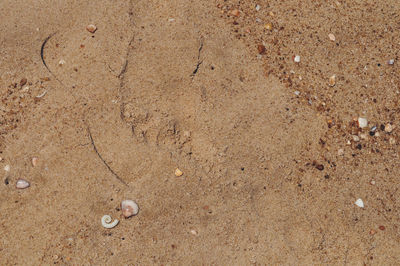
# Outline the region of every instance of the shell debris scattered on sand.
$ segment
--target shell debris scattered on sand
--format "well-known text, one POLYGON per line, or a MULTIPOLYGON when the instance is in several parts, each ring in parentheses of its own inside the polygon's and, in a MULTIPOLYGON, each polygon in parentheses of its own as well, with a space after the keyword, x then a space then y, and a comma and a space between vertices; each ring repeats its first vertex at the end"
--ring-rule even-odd
POLYGON ((177 168, 175 171, 175 176, 179 177, 183 175, 183 172, 179 169, 177 168))
POLYGON ((23 179, 19 179, 16 183, 16 188, 20 189, 24 189, 29 187, 30 185, 31 184, 27 181, 23 179))
POLYGON ((122 213, 125 218, 129 218, 130 217, 138 214, 139 210, 138 204, 132 200, 123 200, 121 203, 121 209, 122 213))
POLYGON ((115 227, 119 222, 118 218, 117 220, 116 218, 113 222, 111 216, 109 215, 104 215, 101 219, 102 226, 105 228, 110 229, 115 227))
POLYGON ((98 28, 94 25, 92 24, 88 24, 90 25, 87 25, 86 30, 91 33, 94 33, 97 29, 98 28))

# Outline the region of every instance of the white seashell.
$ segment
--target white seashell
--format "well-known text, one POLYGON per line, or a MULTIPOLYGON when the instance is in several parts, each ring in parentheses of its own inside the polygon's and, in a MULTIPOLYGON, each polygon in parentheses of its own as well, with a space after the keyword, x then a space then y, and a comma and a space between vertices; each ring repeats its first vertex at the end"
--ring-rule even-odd
POLYGON ((357 199, 355 203, 358 207, 363 208, 364 208, 364 204, 362 200, 363 199, 358 198, 360 199, 357 199))
POLYGON ((33 167, 37 166, 38 162, 38 158, 37 157, 33 157, 32 160, 32 165, 33 167))
POLYGON ((10 165, 5 165, 4 168, 5 171, 8 172, 10 171, 10 165))
POLYGON ((130 217, 138 214, 139 210, 138 204, 135 202, 131 200, 123 200, 121 203, 121 207, 122 213, 126 219, 130 217))
POLYGON ((300 61, 301 60, 299 55, 296 55, 294 58, 294 62, 299 63, 300 61))
POLYGON ((27 181, 23 179, 19 179, 16 183, 16 188, 20 189, 24 189, 29 187, 30 185, 31 184, 27 181))
POLYGON ((106 228, 110 229, 115 227, 119 222, 119 221, 120 220, 116 219, 112 222, 111 223, 112 219, 111 216, 107 215, 104 215, 101 220, 102 225, 105 229, 106 228))

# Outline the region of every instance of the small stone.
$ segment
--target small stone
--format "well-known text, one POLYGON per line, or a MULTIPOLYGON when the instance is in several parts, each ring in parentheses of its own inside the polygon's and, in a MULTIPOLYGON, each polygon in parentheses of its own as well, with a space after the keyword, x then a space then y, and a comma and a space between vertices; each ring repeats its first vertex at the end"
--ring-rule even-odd
POLYGON ((10 171, 10 165, 5 165, 4 168, 5 171, 8 172, 10 171))
POLYGON ((66 61, 62 59, 57 63, 61 66, 63 65, 67 62, 66 61))
POLYGON ((388 133, 389 133, 393 131, 393 127, 389 122, 386 126, 385 124, 384 131, 388 133))
POLYGON ((255 8, 257 12, 258 11, 259 11, 261 7, 259 7, 261 6, 257 4, 255 8))
POLYGON ((183 172, 179 169, 177 168, 175 171, 175 176, 179 177, 183 175, 183 172))
POLYGON ((379 227, 380 230, 384 231, 385 230, 385 226, 381 225, 379 227))
POLYGON ((298 55, 297 54, 294 58, 294 62, 299 63, 300 61, 300 56, 298 55))
POLYGON ((392 146, 393 145, 396 143, 396 140, 392 137, 390 137, 389 142, 392 146))
POLYGON ((16 184, 16 188, 20 189, 24 189, 29 187, 30 185, 31 184, 27 181, 23 179, 19 179, 16 184))
POLYGON ((361 133, 360 136, 361 139, 366 140, 368 137, 368 135, 364 133, 361 133))
POLYGON ((319 164, 315 166, 317 167, 316 168, 321 171, 324 170, 324 165, 320 164, 319 164))
POLYGON ((375 180, 371 180, 370 183, 371 185, 375 185, 376 183, 376 181, 375 180))
POLYGON ((376 231, 373 229, 370 230, 370 235, 372 235, 376 234, 376 231))
POLYGON ((368 126, 368 122, 366 118, 359 117, 358 120, 358 124, 360 128, 364 128, 368 126))
POLYGON ((328 36, 331 41, 335 41, 336 40, 334 34, 330 33, 329 35, 328 33, 328 36))
POLYGON ((358 198, 360 199, 357 199, 355 203, 358 207, 363 208, 364 208, 364 204, 362 200, 363 199, 358 198))
POLYGON ((344 154, 344 149, 339 149, 338 152, 339 157, 340 156, 344 154))
POLYGON ((38 158, 37 157, 33 157, 32 160, 32 165, 33 167, 37 166, 38 162, 38 158))
POLYGON ((268 13, 269 16, 274 17, 275 15, 275 13, 271 11, 268 13))
POLYGON ((196 230, 190 230, 190 233, 193 235, 197 235, 198 234, 196 230))
POLYGON ((264 26, 265 29, 270 31, 270 29, 271 31, 273 27, 271 23, 266 23, 264 26))
POLYGON ((332 75, 329 79, 329 86, 331 86, 331 87, 335 86, 336 82, 336 75, 332 75))
POLYGON ((231 11, 230 14, 237 17, 240 15, 240 11, 237 9, 235 9, 231 11))
POLYGON ((22 87, 27 83, 27 79, 26 78, 22 78, 20 82, 20 86, 22 87))
POLYGON ((260 54, 264 54, 266 50, 265 46, 261 44, 259 44, 257 48, 258 49, 258 53, 260 54))
POLYGON ((94 33, 97 29, 97 27, 95 25, 91 24, 89 26, 88 24, 86 28, 87 30, 88 31, 91 33, 94 33))
POLYGON ((351 136, 353 137, 353 141, 356 142, 360 141, 360 138, 356 135, 351 136))
POLYGON ((389 59, 387 63, 390 65, 393 65, 395 60, 393 59, 390 59, 390 61, 389 59))
POLYGON ((301 95, 300 94, 300 91, 296 91, 293 93, 297 96, 301 95))

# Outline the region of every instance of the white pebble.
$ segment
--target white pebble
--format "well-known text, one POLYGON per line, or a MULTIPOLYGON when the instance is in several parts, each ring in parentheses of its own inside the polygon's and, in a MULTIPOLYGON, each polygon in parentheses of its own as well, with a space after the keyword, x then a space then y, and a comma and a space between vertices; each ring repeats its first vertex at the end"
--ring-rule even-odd
POLYGON ((296 91, 293 93, 297 96, 301 95, 300 94, 300 91, 296 91))
POLYGON ((117 220, 116 218, 112 223, 112 219, 111 216, 107 215, 104 215, 101 220, 102 226, 105 228, 110 229, 116 226, 119 222, 118 218, 117 220))
POLYGON ((23 179, 19 179, 16 184, 16 188, 20 189, 24 189, 29 187, 30 185, 31 184, 27 181, 23 179))
POLYGON ((340 156, 344 154, 344 149, 339 149, 338 152, 339 157, 340 156))
POLYGON ((328 36, 331 41, 335 41, 335 37, 334 34, 330 33, 329 35, 328 33, 328 36))
POLYGON ((294 62, 299 63, 300 61, 300 56, 298 55, 297 54, 294 58, 294 62))
POLYGON ((357 199, 355 203, 358 207, 363 208, 364 208, 364 204, 362 200, 363 199, 358 198, 360 199, 357 199))
POLYGON ((365 118, 359 117, 358 120, 359 127, 362 128, 367 127, 368 123, 367 119, 365 118))
POLYGON ((390 59, 388 62, 389 65, 393 65, 395 60, 394 59, 390 59))
POLYGON ((197 235, 197 231, 195 230, 190 230, 190 233, 193 235, 197 235))
POLYGON ((57 63, 61 66, 63 65, 67 62, 66 61, 62 59, 57 63))
POLYGON ((4 168, 5 171, 8 172, 10 171, 10 165, 5 165, 4 168))
POLYGON ((258 11, 259 11, 261 7, 259 7, 261 6, 257 4, 255 8, 257 12, 258 11))
POLYGON ((384 129, 386 133, 387 131, 388 133, 392 132, 393 128, 393 126, 392 125, 388 123, 385 127, 384 129))

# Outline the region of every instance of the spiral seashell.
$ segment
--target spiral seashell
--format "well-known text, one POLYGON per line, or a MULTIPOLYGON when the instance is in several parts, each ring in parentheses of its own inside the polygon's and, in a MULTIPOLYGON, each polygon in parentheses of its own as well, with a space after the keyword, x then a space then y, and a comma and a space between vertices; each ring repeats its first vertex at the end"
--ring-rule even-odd
POLYGON ((104 215, 101 220, 102 225, 105 229, 106 228, 110 229, 115 227, 119 222, 118 218, 117 220, 116 218, 112 223, 112 219, 111 216, 107 215, 104 215))

